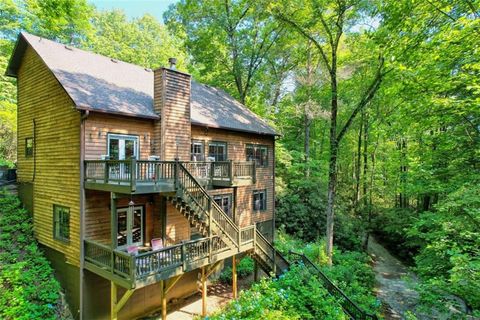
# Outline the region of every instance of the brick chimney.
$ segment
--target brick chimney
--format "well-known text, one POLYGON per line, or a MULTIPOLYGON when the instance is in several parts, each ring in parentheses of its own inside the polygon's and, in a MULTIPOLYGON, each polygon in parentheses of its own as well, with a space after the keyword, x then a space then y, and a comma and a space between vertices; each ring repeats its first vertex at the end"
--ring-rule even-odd
POLYGON ((169 58, 170 68, 161 67, 161 68, 154 70, 154 111, 162 117, 157 123, 155 127, 155 153, 160 155, 161 160, 173 160, 178 157, 182 161, 186 161, 190 160, 191 131, 190 109, 191 75, 175 70, 175 59, 169 58))

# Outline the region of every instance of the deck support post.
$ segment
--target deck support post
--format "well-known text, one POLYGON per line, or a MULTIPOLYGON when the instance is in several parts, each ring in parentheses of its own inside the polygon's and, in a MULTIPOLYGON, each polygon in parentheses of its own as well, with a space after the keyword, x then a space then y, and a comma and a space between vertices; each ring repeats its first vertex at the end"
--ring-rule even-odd
POLYGON ((167 280, 161 280, 160 283, 161 305, 162 305, 162 320, 166 320, 167 318, 167 295, 168 293, 183 275, 184 274, 179 275, 171 278, 167 280))
POLYGON ((254 259, 254 281, 257 282, 258 282, 258 263, 256 259, 254 259))
POLYGON ((115 320, 118 318, 118 314, 120 310, 121 310, 128 300, 132 295, 134 293, 135 289, 127 289, 127 290, 124 294, 120 300, 117 300, 117 286, 112 280, 111 282, 111 317, 110 315, 111 320, 115 320))
POLYGON ((114 257, 113 250, 116 249, 117 243, 117 236, 118 232, 117 227, 118 227, 117 222, 117 196, 114 192, 110 192, 110 208, 111 212, 110 216, 111 220, 111 248, 112 248, 110 260, 110 265, 111 271, 113 274, 114 266, 114 257))
POLYGON ((207 296, 207 282, 206 284, 207 278, 207 271, 206 273, 205 267, 202 267, 201 281, 202 291, 202 317, 206 317, 207 313, 207 306, 206 302, 207 296))
POLYGON ((161 280, 160 283, 161 300, 162 310, 162 320, 166 320, 167 318, 167 308, 166 299, 165 284, 165 280, 161 280))
POLYGON ((232 285, 233 295, 233 299, 236 299, 237 297, 237 277, 236 262, 236 258, 235 254, 232 258, 232 285))

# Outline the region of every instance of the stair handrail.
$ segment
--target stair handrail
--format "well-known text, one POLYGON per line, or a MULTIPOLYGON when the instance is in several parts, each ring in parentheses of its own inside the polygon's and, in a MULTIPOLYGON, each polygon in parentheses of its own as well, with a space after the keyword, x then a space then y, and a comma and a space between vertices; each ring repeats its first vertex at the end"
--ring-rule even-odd
POLYGON ((342 300, 339 302, 344 312, 348 314, 352 319, 357 320, 378 320, 377 315, 368 313, 361 308, 353 301, 339 288, 306 256, 302 253, 298 253, 290 250, 289 253, 292 255, 296 255, 300 257, 304 263, 309 265, 314 268, 314 269, 320 277, 322 282, 331 296, 336 297, 341 296, 342 300))
MULTIPOLYGON (((211 219, 227 236, 234 244, 240 248, 240 244, 238 241, 238 235, 241 233, 238 227, 233 221, 220 207, 206 191, 190 172, 188 171, 182 163, 177 161, 177 167, 184 172, 187 176, 195 185, 202 195, 207 198, 212 208, 214 208, 221 214, 223 219, 226 221, 236 234, 236 236, 232 238, 232 236, 225 231, 221 226, 220 223, 211 217, 211 219)), ((193 196, 191 200, 195 201, 197 206, 203 210, 205 215, 210 218, 211 213, 196 201, 196 200, 193 196)), ((178 189, 180 180, 177 172, 175 175, 175 185, 178 189)), ((186 187, 182 188, 188 192, 186 187)))
POLYGON ((288 269, 290 267, 290 263, 283 256, 273 245, 270 241, 268 241, 262 233, 257 229, 256 232, 256 237, 262 241, 268 246, 268 250, 272 252, 270 257, 269 252, 265 252, 265 250, 260 246, 258 241, 256 241, 255 246, 259 248, 264 253, 265 253, 272 262, 272 269, 274 269, 273 267, 277 265, 277 258, 281 260, 288 269))

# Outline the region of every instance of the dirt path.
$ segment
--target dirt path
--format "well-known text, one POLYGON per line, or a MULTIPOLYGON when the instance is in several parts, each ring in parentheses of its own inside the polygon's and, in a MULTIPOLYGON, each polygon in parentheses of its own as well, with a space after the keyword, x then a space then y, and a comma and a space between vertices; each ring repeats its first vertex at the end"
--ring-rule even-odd
MULTIPOLYGON (((414 286, 419 283, 416 276, 408 270, 406 266, 399 260, 393 256, 381 245, 372 237, 369 238, 368 251, 374 261, 374 268, 376 283, 376 288, 377 296, 381 301, 383 305, 385 319, 405 319, 408 310, 419 319, 450 319, 453 313, 459 313, 453 308, 448 314, 440 314, 435 310, 424 312, 418 310, 419 298, 418 293, 414 290, 414 286)), ((452 297, 458 303, 462 302, 452 297)))

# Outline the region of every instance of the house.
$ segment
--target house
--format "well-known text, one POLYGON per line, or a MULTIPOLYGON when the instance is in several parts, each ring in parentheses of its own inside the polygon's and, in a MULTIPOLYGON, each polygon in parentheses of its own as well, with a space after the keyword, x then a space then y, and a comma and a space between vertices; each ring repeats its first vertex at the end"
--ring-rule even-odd
POLYGON ((168 301, 190 294, 200 288, 205 302, 207 276, 228 258, 233 262, 234 291, 236 286, 235 265, 238 256, 250 254, 265 272, 280 272, 286 268, 286 263, 271 245, 274 226, 274 149, 276 132, 265 122, 223 91, 194 81, 190 75, 175 69, 175 59, 170 59, 171 67, 152 70, 67 46, 26 33, 21 33, 5 74, 17 78, 18 92, 18 177, 20 198, 33 214, 35 236, 47 254, 65 290, 73 313, 79 319, 134 318, 153 310, 161 308, 165 320, 168 301))

